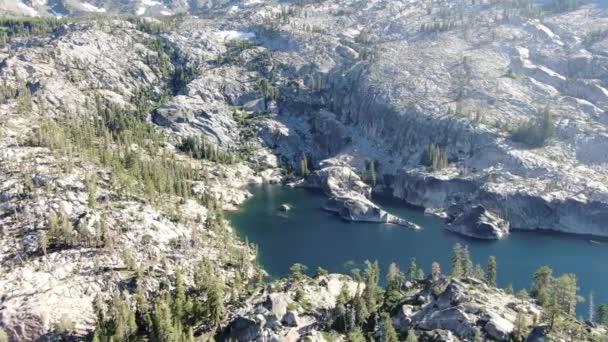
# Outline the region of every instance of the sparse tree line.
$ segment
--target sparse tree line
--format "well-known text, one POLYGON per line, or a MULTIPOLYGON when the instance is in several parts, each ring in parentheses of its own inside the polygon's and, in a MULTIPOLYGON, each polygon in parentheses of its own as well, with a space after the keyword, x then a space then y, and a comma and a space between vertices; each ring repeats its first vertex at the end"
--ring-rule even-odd
MULTIPOLYGON (((380 269, 378 263, 366 261, 363 273, 357 269, 352 270, 352 278, 366 287, 362 290, 359 288, 351 294, 346 286, 342 289, 333 312, 333 322, 330 328, 347 335, 348 342, 363 342, 375 337, 375 341, 406 341, 410 342, 419 341, 415 331, 411 330, 404 336, 399 336, 394 328, 389 314, 408 295, 424 280, 431 282, 433 296, 439 296, 445 289, 445 282, 438 281, 446 276, 442 275, 440 263, 434 262, 430 274, 425 278, 424 272, 416 263, 412 258, 406 272, 402 272, 395 263, 389 264, 384 287, 380 286, 380 269), (372 330, 379 323, 380 332, 372 330)), ((544 308, 544 313, 540 320, 531 322, 521 313, 516 317, 514 330, 510 337, 512 341, 524 342, 533 324, 547 324, 551 332, 559 334, 567 334, 576 340, 586 340, 595 341, 580 322, 576 322, 575 313, 576 305, 583 299, 579 296, 576 275, 566 274, 554 278, 551 268, 544 266, 534 273, 532 286, 529 293, 524 289, 515 294, 518 299, 525 300, 534 299, 544 308)), ((491 287, 497 287, 498 262, 494 256, 489 256, 485 269, 479 264, 474 265, 468 247, 457 243, 453 249, 450 277, 455 278, 471 277, 481 280, 491 287)), ((595 322, 608 325, 608 303, 598 307, 596 312, 592 307, 590 316, 596 316, 595 322)), ((292 267, 292 278, 301 278, 305 266, 292 267)), ((482 335, 476 335, 473 341, 483 341, 482 335)), ((514 294, 510 285, 505 291, 514 294)), ((319 269, 318 274, 326 270, 319 269)))
POLYGON ((225 304, 226 293, 227 289, 218 271, 205 261, 201 261, 196 267, 194 275, 194 287, 187 288, 182 272, 178 271, 172 284, 165 282, 158 293, 148 295, 141 285, 144 279, 137 279, 138 285, 133 299, 121 294, 115 295, 111 302, 105 303, 100 297, 96 298, 94 305, 97 315, 97 325, 92 340, 96 342, 115 342, 144 340, 162 342, 189 342, 194 341, 195 330, 199 329, 210 330, 215 329, 224 317, 226 311, 225 304))
POLYGON ((29 38, 37 36, 45 36, 54 32, 64 24, 67 23, 67 19, 52 17, 48 17, 44 18, 0 18, 0 47, 4 46, 11 39, 19 37, 29 38))
POLYGON ((428 167, 434 171, 438 171, 448 166, 448 158, 447 151, 438 146, 434 144, 429 144, 423 152, 421 159, 421 164, 428 167))
POLYGON ((189 136, 181 140, 183 141, 177 146, 179 151, 186 153, 192 157, 192 158, 210 160, 217 163, 226 164, 232 164, 238 161, 238 157, 229 151, 218 148, 215 144, 209 143, 205 138, 201 138, 198 136, 189 136))
POLYGON ((555 135, 555 121, 552 114, 547 107, 545 108, 534 118, 525 122, 516 128, 511 133, 511 139, 517 142, 521 142, 533 148, 541 147, 545 145, 549 139, 555 135))

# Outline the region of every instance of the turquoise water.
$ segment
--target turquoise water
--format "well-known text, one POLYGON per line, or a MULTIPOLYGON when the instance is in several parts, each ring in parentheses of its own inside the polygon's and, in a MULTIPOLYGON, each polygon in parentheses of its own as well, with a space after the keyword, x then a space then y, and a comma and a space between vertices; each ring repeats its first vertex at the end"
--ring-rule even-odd
MULTIPOLYGON (((384 271, 390 262, 396 261, 402 269, 406 268, 411 257, 415 257, 427 274, 433 261, 439 261, 445 274, 449 270, 449 262, 453 245, 457 242, 468 245, 475 263, 480 263, 485 267, 488 255, 495 255, 498 261, 498 281, 500 286, 505 287, 512 284, 516 291, 530 286, 533 272, 543 265, 550 265, 556 274, 574 273, 579 277, 580 294, 586 297, 590 291, 594 291, 596 307, 599 303, 608 302, 608 240, 599 244, 590 242, 589 238, 547 233, 515 232, 505 239, 498 241, 482 241, 467 238, 445 231, 443 221, 396 201, 375 199, 385 210, 410 220, 424 228, 420 231, 413 231, 399 226, 383 224, 346 222, 335 215, 320 209, 326 199, 321 192, 304 189, 293 189, 277 186, 264 186, 251 189, 254 195, 244 203, 240 210, 227 215, 240 236, 258 245, 259 249, 259 261, 272 277, 286 276, 292 263, 301 263, 307 265, 312 273, 319 266, 332 271, 347 272, 354 267, 361 267, 364 260, 379 260, 384 271), (277 209, 282 203, 287 203, 293 207, 289 212, 282 212, 277 209)), ((578 309, 579 314, 587 316, 587 303, 580 303, 578 309)))

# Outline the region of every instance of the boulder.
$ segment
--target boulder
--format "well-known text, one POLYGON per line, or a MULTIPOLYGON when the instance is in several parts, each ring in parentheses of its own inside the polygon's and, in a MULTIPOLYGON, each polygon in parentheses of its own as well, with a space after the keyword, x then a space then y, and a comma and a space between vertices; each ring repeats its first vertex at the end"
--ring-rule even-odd
POLYGON ((448 209, 448 214, 450 217, 449 224, 445 227, 449 230, 470 237, 489 240, 502 238, 509 233, 509 223, 501 218, 495 213, 488 210, 479 204, 469 209, 462 210, 462 206, 454 206, 448 209))
POLYGON ((291 206, 285 203, 279 206, 279 210, 285 212, 290 211, 292 209, 291 206))
POLYGON ((260 325, 255 320, 239 316, 230 323, 221 336, 220 340, 235 341, 255 341, 261 339, 263 333, 260 325))
POLYGON ((287 308, 290 302, 292 301, 289 295, 285 293, 270 293, 267 298, 263 305, 267 309, 273 314, 278 318, 282 318, 287 312, 287 308))
POLYGON ((501 317, 497 313, 491 312, 487 314, 488 322, 484 325, 484 329, 490 336, 499 341, 508 341, 510 335, 514 328, 513 323, 501 317))
POLYGON ((283 316, 282 320, 282 324, 285 326, 290 327, 297 327, 299 324, 299 317, 297 312, 293 311, 289 311, 283 316))
POLYGON ((411 317, 415 311, 415 307, 411 305, 403 304, 399 309, 395 317, 393 317, 393 323, 395 327, 398 332, 403 333, 409 330, 412 321, 411 317))
POLYGON ((454 342, 458 341, 451 331, 438 329, 437 330, 427 331, 423 332, 421 336, 419 337, 419 341, 445 342, 454 342))
POLYGON ((540 325, 542 326, 535 326, 531 331, 527 337, 526 342, 547 342, 548 327, 544 325, 540 325))
POLYGON ((418 327, 427 330, 441 329, 450 331, 462 338, 471 338, 475 332, 474 322, 471 322, 471 317, 460 308, 456 307, 452 307, 444 310, 434 310, 424 317, 423 320, 418 323, 418 327))
POLYGON ((32 177, 32 181, 35 186, 40 187, 46 186, 50 181, 50 177, 43 175, 36 175, 32 177))
POLYGON ((267 111, 266 102, 264 98, 259 98, 247 102, 243 105, 243 109, 247 111, 253 112, 262 113, 267 111))

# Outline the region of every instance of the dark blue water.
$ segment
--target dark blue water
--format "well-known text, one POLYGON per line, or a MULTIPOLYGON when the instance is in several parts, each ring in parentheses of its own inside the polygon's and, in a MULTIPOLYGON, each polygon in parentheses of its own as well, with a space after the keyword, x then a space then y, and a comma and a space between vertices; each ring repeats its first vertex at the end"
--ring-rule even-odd
MULTIPOLYGON (((608 241, 601 244, 592 243, 588 238, 557 234, 522 232, 513 232, 508 238, 498 241, 483 241, 466 238, 446 231, 442 221, 396 201, 375 199, 385 210, 410 220, 424 228, 420 231, 413 231, 399 226, 373 223, 350 223, 320 208, 326 199, 320 192, 303 189, 291 189, 278 186, 265 186, 252 189, 254 196, 245 202, 240 210, 227 215, 240 236, 258 245, 259 249, 259 261, 272 277, 289 275, 289 267, 295 263, 306 264, 312 272, 319 266, 335 272, 347 272, 354 267, 362 268, 364 260, 379 260, 384 272, 390 262, 397 262, 402 269, 406 269, 411 257, 415 257, 428 274, 432 261, 439 261, 444 272, 448 274, 452 247, 457 242, 468 245, 475 263, 480 263, 485 267, 488 256, 495 255, 498 261, 498 284, 506 288, 510 283, 516 291, 530 287, 533 272, 544 264, 554 268, 554 274, 573 273, 578 276, 581 295, 586 297, 591 290, 595 293, 595 306, 608 301, 608 241), (288 212, 282 212, 276 209, 283 203, 288 203, 294 208, 288 212)), ((578 314, 586 316, 588 311, 586 302, 578 305, 578 314)))

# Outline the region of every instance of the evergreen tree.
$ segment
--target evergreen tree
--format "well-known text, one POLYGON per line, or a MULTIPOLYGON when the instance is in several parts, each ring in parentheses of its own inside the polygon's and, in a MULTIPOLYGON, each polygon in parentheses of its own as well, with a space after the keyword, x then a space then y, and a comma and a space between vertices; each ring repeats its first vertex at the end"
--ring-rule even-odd
POLYGON ((608 324, 608 304, 602 304, 598 306, 597 313, 597 322, 601 324, 608 324))
POLYGON ((555 284, 553 290, 553 296, 556 297, 556 300, 562 311, 567 315, 574 317, 576 309, 577 302, 581 300, 581 299, 578 295, 577 277, 573 274, 565 274, 556 279, 555 284))
POLYGON ((377 311, 377 309, 381 304, 381 300, 383 292, 382 288, 378 285, 379 281, 380 274, 380 270, 377 260, 373 263, 366 260, 365 263, 366 267, 365 272, 365 281, 366 285, 363 292, 363 297, 365 301, 367 309, 370 313, 377 311))
POLYGON ((369 316, 369 311, 368 311, 366 302, 363 297, 359 294, 357 294, 353 300, 353 304, 355 312, 355 318, 356 324, 360 325, 364 324, 367 320, 369 316))
POLYGON ((431 275, 434 280, 439 279, 437 278, 441 277, 441 267, 439 263, 435 261, 432 264, 431 271, 431 275))
POLYGON ((183 321, 186 315, 186 305, 187 301, 186 294, 186 290, 183 277, 181 270, 176 271, 175 292, 175 297, 173 301, 173 309, 174 319, 178 321, 183 321))
POLYGON ((347 342, 366 342, 366 340, 361 328, 357 327, 356 327, 349 332, 348 333, 346 339, 347 342))
POLYGON ((526 317, 522 312, 518 312, 514 323, 514 328, 512 333, 512 337, 515 342, 521 342, 525 341, 528 334, 528 324, 526 318, 526 317))
POLYGON ((533 278, 533 283, 531 291, 531 296, 539 301, 540 304, 544 306, 548 302, 552 284, 553 280, 553 272, 551 268, 547 266, 543 266, 534 273, 533 278))
POLYGON ((152 333, 149 339, 153 342, 167 342, 172 341, 172 337, 175 335, 173 324, 173 319, 171 311, 170 306, 165 299, 160 299, 155 303, 152 318, 152 333))
POLYGON ((224 291, 223 284, 216 280, 212 282, 212 285, 207 293, 208 299, 207 298, 208 303, 209 321, 212 326, 217 326, 221 321, 223 317, 225 312, 224 303, 224 291))
POLYGON ((291 278, 296 281, 298 281, 304 278, 305 276, 305 272, 307 271, 308 267, 304 265, 299 263, 294 263, 290 268, 291 274, 291 278))
POLYGON ((432 144, 427 146, 422 155, 421 163, 426 166, 431 168, 434 172, 442 169, 448 166, 448 159, 447 152, 436 145, 432 144))
POLYGON ((396 263, 392 262, 389 266, 386 278, 387 278, 387 292, 394 291, 399 291, 403 282, 405 278, 404 274, 400 270, 396 263))
POLYGON ((486 283, 491 286, 495 287, 497 283, 496 284, 497 272, 497 265, 496 258, 493 256, 489 256, 488 261, 486 275, 486 283))
POLYGON ((405 341, 406 342, 418 342, 418 338, 416 334, 414 329, 410 329, 409 331, 408 329, 407 337, 405 341))
POLYGON ((473 274, 473 276, 477 279, 481 280, 485 280, 486 275, 481 265, 480 264, 476 264, 473 274))
POLYGON ((461 258, 462 264, 463 275, 468 277, 472 275, 473 273, 473 264, 468 247, 466 244, 462 249, 462 254, 461 258))
POLYGON ((411 281, 413 281, 418 278, 418 269, 415 258, 412 258, 411 257, 409 266, 407 270, 407 278, 411 281))
POLYGON ((371 160, 369 163, 369 182, 372 187, 375 187, 377 183, 376 164, 375 160, 371 160))
POLYGON ((40 249, 45 256, 47 254, 48 244, 49 244, 48 237, 46 233, 47 232, 42 232, 40 236, 40 240, 39 243, 40 249))
MULTIPOLYGON (((0 342, 9 342, 9 338, 7 333, 1 328, 0 329, 0 342)), ((363 341, 364 342, 365 342, 364 338, 363 341)))
POLYGON ((398 336, 396 331, 393 325, 392 320, 388 313, 384 312, 381 316, 381 337, 379 341, 384 342, 399 342, 398 336))
POLYGON ((304 154, 303 154, 300 161, 300 175, 305 178, 309 175, 310 171, 309 170, 308 163, 308 159, 306 155, 304 154))
POLYGON ((526 301, 530 298, 528 293, 524 288, 517 293, 516 297, 522 301, 526 301))
POLYGON ((462 256, 463 254, 463 249, 460 243, 456 243, 453 248, 452 263, 452 271, 451 276, 457 278, 461 278, 464 274, 464 270, 462 266, 463 264, 462 256))
POLYGON ((593 292, 590 292, 588 298, 588 321, 593 322, 594 322, 595 318, 595 307, 594 296, 593 292))
POLYGON ((348 312, 347 310, 347 306, 350 300, 350 296, 347 285, 343 285, 339 294, 336 300, 336 304, 333 313, 334 324, 337 330, 342 332, 346 332, 350 330, 347 316, 348 312))

